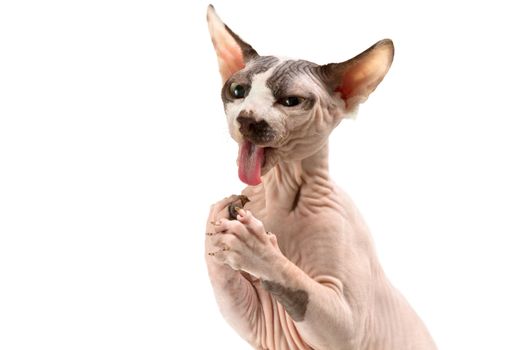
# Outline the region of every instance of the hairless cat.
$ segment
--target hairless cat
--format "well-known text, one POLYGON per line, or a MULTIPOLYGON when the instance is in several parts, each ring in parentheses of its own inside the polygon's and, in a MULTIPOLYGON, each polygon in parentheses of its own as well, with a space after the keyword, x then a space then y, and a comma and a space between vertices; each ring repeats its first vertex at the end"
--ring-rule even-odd
POLYGON ((210 279, 220 311, 231 326, 255 349, 327 349, 428 350, 436 348, 425 326, 400 293, 390 284, 379 263, 367 226, 349 197, 330 179, 328 169, 328 139, 331 132, 344 118, 355 114, 360 103, 364 102, 385 76, 393 60, 394 48, 391 40, 382 40, 355 57, 342 63, 319 65, 303 60, 293 60, 272 56, 261 56, 221 21, 210 4, 207 15, 209 29, 218 60, 223 83, 222 96, 230 134, 238 144, 238 176, 247 186, 240 195, 227 197, 212 206, 206 227, 205 254, 210 279))

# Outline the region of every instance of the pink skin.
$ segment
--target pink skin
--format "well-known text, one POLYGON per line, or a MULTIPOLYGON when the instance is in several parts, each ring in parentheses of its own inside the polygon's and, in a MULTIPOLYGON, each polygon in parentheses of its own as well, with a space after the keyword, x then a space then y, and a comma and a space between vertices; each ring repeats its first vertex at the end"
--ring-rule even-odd
MULTIPOLYGON (((264 84, 252 84, 252 96, 265 112, 271 126, 282 125, 287 131, 279 141, 282 146, 273 150, 271 163, 262 169, 262 183, 246 188, 241 192, 251 200, 238 213, 237 220, 229 220, 228 205, 238 197, 232 196, 222 199, 211 207, 206 226, 205 255, 209 276, 219 308, 227 322, 255 349, 304 349, 431 350, 436 348, 424 325, 403 297, 388 281, 379 263, 367 226, 349 197, 331 181, 328 171, 328 136, 346 114, 367 98, 388 71, 393 53, 391 42, 383 41, 366 51, 344 71, 343 78, 342 95, 336 96, 319 90, 320 86, 305 78, 298 82, 297 89, 307 87, 318 94, 319 101, 313 109, 303 112, 295 110, 292 117, 285 115, 281 107, 275 107, 264 84), (279 294, 266 288, 269 281, 289 295, 301 295, 299 309, 287 309, 279 294), (299 124, 285 123, 292 120, 299 124)), ((208 20, 223 80, 245 67, 241 51, 213 10, 209 9, 208 20)), ((242 146, 243 140, 235 123, 236 113, 244 107, 240 101, 230 109, 228 120, 233 138, 242 146)))
MULTIPOLYGON (((207 225, 206 258, 210 278, 221 313, 234 329, 256 349, 436 349, 423 324, 401 295, 390 285, 379 264, 366 225, 353 204, 322 172, 310 174, 308 159, 302 168, 297 164, 294 170, 281 164, 264 176, 262 184, 242 191, 252 200, 239 212, 238 221, 228 221, 228 204, 234 200, 234 196, 223 199, 211 207, 207 225), (304 320, 298 322, 293 320, 276 298, 263 287, 261 280, 272 280, 295 290, 307 290, 309 300, 304 320), (304 196, 293 213, 279 209, 279 205, 286 206, 292 202, 297 184, 292 181, 299 168, 305 181, 301 190, 304 196), (266 228, 271 228, 276 234, 266 234, 266 228), (323 193, 322 198, 315 193, 323 193)), ((320 171, 326 162, 317 163, 320 171)))
POLYGON ((210 238, 213 246, 219 248, 208 255, 214 256, 217 262, 227 265, 234 270, 241 269, 255 277, 260 278, 269 278, 271 271, 262 270, 261 267, 272 268, 265 263, 275 259, 280 252, 277 246, 277 240, 275 235, 266 233, 262 222, 253 216, 249 210, 240 209, 237 216, 237 220, 228 220, 224 218, 220 218, 214 222, 214 229, 210 238))

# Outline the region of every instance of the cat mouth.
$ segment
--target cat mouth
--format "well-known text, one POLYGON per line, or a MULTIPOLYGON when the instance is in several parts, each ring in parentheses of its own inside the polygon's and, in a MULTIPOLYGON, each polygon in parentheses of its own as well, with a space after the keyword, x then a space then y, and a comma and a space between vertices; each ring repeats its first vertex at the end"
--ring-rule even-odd
POLYGON ((239 144, 239 149, 237 161, 238 165, 238 175, 240 180, 246 184, 252 186, 256 186, 262 182, 261 177, 269 171, 273 165, 273 158, 274 148, 270 147, 265 147, 254 143, 248 139, 244 139, 239 144))

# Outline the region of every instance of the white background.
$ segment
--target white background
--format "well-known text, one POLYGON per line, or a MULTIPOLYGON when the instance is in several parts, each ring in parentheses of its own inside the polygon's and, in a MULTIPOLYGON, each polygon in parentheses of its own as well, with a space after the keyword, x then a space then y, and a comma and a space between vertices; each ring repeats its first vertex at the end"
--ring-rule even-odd
MULTIPOLYGON (((226 324, 218 312, 207 277, 203 256, 204 225, 210 203, 243 188, 236 175, 236 145, 228 137, 219 94, 220 79, 205 20, 206 1, 1 1, 0 6, 0 349, 245 349, 249 348, 226 324)), ((401 1, 287 2, 216 1, 215 6, 224 21, 263 54, 277 54, 324 63, 349 59, 382 38, 392 37, 397 49, 391 72, 363 107, 356 121, 346 120, 335 132, 330 146, 333 178, 353 197, 371 228, 384 269, 423 318, 441 349, 524 349, 525 289, 524 281, 525 145, 523 14, 516 2, 401 1)))

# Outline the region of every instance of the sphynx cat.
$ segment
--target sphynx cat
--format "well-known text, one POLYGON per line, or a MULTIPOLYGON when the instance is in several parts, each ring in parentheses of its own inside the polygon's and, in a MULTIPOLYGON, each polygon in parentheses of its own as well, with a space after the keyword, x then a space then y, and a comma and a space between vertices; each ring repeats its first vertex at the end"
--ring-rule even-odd
POLYGON ((328 349, 426 350, 436 348, 425 326, 404 298, 389 282, 380 265, 367 227, 353 203, 330 179, 328 169, 328 138, 332 130, 346 117, 355 114, 360 103, 364 102, 385 76, 393 60, 394 48, 391 40, 382 40, 354 58, 338 64, 319 65, 303 60, 292 60, 260 55, 222 22, 210 4, 207 15, 209 29, 218 60, 223 83, 222 96, 230 134, 239 145, 238 162, 238 175, 247 186, 240 196, 230 196, 212 205, 207 223, 205 247, 208 272, 220 311, 229 324, 255 349, 328 349))

